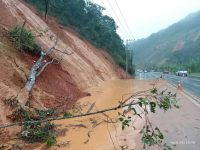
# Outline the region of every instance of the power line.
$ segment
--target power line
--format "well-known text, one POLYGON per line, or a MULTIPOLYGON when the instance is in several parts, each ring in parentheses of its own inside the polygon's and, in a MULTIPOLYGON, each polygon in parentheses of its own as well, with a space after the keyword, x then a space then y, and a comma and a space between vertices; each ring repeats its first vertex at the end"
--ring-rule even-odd
POLYGON ((115 10, 113 7, 111 3, 110 0, 108 0, 108 2, 115 16, 116 16, 116 18, 117 18, 118 22, 121 24, 122 27, 123 27, 124 31, 126 31, 126 33, 128 33, 127 35, 129 35, 131 37, 128 30, 126 30, 126 28, 124 28, 124 25, 121 22, 115 10), (128 32, 127 31, 128 31, 128 32))
MULTIPOLYGON (((108 13, 111 18, 112 16, 110 12, 106 7, 105 2, 104 4, 103 0, 101 0, 101 2, 103 6, 108 13)), ((96 3, 92 0, 87 0, 90 1, 93 3, 96 3)))
MULTIPOLYGON (((112 11, 118 22, 121 26, 121 28, 124 32, 124 33, 127 38, 129 37, 133 38, 134 37, 125 19, 119 6, 116 0, 115 1, 116 4, 118 9, 119 9, 120 15, 122 16, 124 24, 121 22, 115 10, 110 1, 111 0, 108 0, 108 5, 109 3, 111 10, 112 8, 112 11)), ((103 6, 106 10, 109 16, 112 17, 112 14, 109 9, 108 10, 103 0, 100 0, 103 6)), ((91 1, 93 3, 95 2, 92 0, 85 0, 87 1, 91 1)))
POLYGON ((131 34, 132 36, 133 37, 134 37, 132 32, 129 27, 127 23, 121 10, 117 2, 117 0, 115 0, 115 2, 117 6, 122 17, 126 25, 126 26, 131 34))
POLYGON ((106 8, 106 6, 104 2, 102 1, 104 0, 101 0, 102 3, 104 8, 105 8, 109 15, 111 18, 112 16, 109 10, 107 9, 106 8))
MULTIPOLYGON (((117 19, 117 21, 119 22, 122 27, 122 28, 124 30, 127 37, 130 37, 130 35, 129 32, 127 32, 127 30, 124 28, 124 25, 121 23, 120 19, 118 17, 117 13, 115 11, 111 3, 110 3, 110 1, 108 0, 108 2, 113 12, 113 13, 117 19), (128 34, 127 33, 128 33, 128 34)), ((108 13, 112 17, 112 15, 111 15, 110 11, 106 7, 105 3, 103 2, 103 0, 100 1, 101 1, 104 7, 107 10, 108 13)))

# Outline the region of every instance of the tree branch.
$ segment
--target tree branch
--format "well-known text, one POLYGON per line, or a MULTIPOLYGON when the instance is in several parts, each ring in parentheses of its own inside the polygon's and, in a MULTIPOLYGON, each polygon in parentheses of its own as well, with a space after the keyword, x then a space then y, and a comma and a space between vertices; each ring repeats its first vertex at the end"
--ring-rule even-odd
POLYGON ((48 55, 53 49, 54 51, 56 44, 57 46, 58 40, 58 38, 56 38, 56 40, 53 46, 47 50, 47 52, 43 54, 48 55))
POLYGON ((87 113, 78 115, 70 116, 66 118, 67 117, 55 117, 42 120, 30 121, 17 122, 15 123, 4 125, 0 125, 0 128, 5 128, 18 125, 22 125, 28 123, 36 123, 41 122, 39 123, 52 121, 59 120, 65 120, 69 119, 78 118, 89 116, 103 113, 113 111, 124 108, 130 106, 136 105, 140 103, 138 102, 134 102, 136 103, 132 103, 121 105, 123 106, 118 106, 111 108, 104 109, 99 111, 87 113))
MULTIPOLYGON (((69 55, 71 55, 75 52, 72 51, 68 53, 67 51, 64 52, 56 48, 55 49, 55 50, 60 52, 61 53, 69 55)), ((65 50, 66 50, 66 49, 65 48, 65 50)))
POLYGON ((36 75, 37 78, 44 70, 48 65, 53 63, 55 59, 52 59, 52 60, 46 63, 39 71, 36 75))

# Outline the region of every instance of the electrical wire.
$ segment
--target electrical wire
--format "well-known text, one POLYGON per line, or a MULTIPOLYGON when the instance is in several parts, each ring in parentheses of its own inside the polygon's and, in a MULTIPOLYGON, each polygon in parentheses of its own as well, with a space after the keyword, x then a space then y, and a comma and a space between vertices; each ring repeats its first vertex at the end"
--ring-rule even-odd
POLYGON ((117 1, 118 0, 115 0, 116 5, 119 10, 120 13, 124 21, 127 28, 132 36, 133 37, 134 37, 133 34, 128 25, 122 12, 117 1))
MULTIPOLYGON (((121 26, 122 28, 125 32, 124 32, 126 37, 131 37, 129 33, 130 32, 126 32, 128 31, 124 28, 124 26, 121 22, 116 13, 112 5, 109 0, 108 1, 108 2, 113 12, 113 13, 115 16, 118 22, 121 26)), ((104 2, 102 1, 104 0, 101 0, 101 2, 103 5, 103 6, 111 17, 112 17, 111 12, 109 10, 109 8, 108 10, 104 2)))
POLYGON ((122 27, 124 31, 127 31, 125 32, 129 34, 127 34, 130 38, 131 36, 129 32, 124 26, 124 23, 123 25, 119 18, 117 14, 110 1, 111 0, 108 0, 108 5, 109 3, 110 7, 112 10, 119 23, 121 24, 121 28, 122 27))

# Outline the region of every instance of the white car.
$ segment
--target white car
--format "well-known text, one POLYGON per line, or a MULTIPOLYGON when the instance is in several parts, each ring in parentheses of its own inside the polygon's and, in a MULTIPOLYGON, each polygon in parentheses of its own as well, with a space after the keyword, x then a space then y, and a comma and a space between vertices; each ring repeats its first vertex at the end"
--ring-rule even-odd
POLYGON ((188 71, 184 70, 180 71, 178 71, 176 72, 176 76, 180 76, 185 77, 183 76, 187 77, 188 75, 188 71))

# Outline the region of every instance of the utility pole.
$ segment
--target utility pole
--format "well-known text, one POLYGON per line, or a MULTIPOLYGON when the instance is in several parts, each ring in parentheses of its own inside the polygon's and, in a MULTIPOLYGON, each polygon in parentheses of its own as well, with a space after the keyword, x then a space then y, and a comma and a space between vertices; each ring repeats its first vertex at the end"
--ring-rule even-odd
POLYGON ((126 40, 126 72, 128 75, 128 40, 126 40))
MULTIPOLYGON (((129 48, 129 44, 128 46, 129 42, 131 42, 135 40, 127 39, 126 42, 126 73, 128 74, 129 58, 129 53, 130 49, 129 48)), ((132 65, 133 64, 132 59, 133 61, 132 56, 133 58, 132 53, 132 49, 131 52, 131 64, 129 65, 132 65)))

